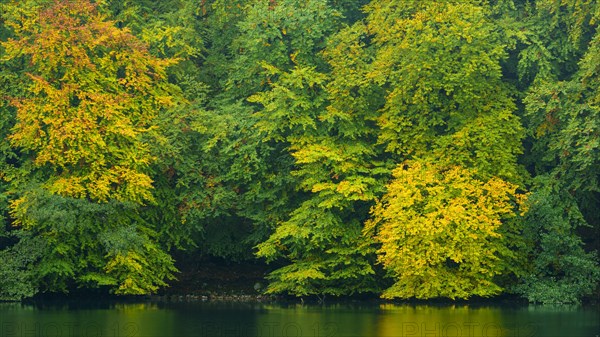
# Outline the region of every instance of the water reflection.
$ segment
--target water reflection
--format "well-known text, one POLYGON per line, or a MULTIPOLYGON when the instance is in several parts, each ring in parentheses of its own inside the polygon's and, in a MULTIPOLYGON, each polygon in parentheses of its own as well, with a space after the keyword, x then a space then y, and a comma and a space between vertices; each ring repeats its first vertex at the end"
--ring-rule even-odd
POLYGON ((467 305, 458 306, 454 305, 440 307, 423 305, 417 306, 406 306, 382 305, 382 311, 379 322, 377 335, 382 336, 471 336, 475 337, 486 336, 522 336, 519 328, 503 320, 501 309, 493 307, 484 307, 472 308, 467 305))
POLYGON ((600 333, 600 312, 597 307, 565 306, 524 306, 520 307, 461 305, 335 304, 325 306, 223 303, 176 303, 154 302, 132 303, 57 302, 53 303, 19 304, 11 303, 0 304, 0 337, 11 336, 104 336, 113 337, 128 336, 132 337, 175 336, 232 336, 339 337, 345 336, 417 337, 460 336, 479 337, 527 337, 580 336, 593 337, 600 333))

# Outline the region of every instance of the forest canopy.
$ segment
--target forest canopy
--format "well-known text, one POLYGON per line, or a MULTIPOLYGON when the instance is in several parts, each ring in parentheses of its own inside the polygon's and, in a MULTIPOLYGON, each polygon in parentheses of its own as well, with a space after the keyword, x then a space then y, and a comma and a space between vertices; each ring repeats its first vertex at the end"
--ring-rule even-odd
POLYGON ((98 289, 120 295, 153 294, 168 286, 178 275, 177 258, 200 256, 241 263, 270 263, 266 293, 308 296, 370 294, 389 299, 467 298, 514 294, 539 303, 576 303, 599 291, 600 271, 596 252, 600 246, 600 34, 597 30, 600 7, 594 0, 467 0, 463 1, 341 0, 169 0, 163 1, 69 0, 0 0, 0 300, 14 300, 75 289, 98 289))

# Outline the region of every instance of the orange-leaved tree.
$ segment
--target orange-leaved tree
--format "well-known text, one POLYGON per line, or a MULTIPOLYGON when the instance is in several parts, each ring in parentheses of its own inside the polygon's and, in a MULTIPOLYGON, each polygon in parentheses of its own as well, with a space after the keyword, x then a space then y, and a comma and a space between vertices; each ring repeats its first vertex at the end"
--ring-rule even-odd
POLYGON ((111 199, 140 203, 151 200, 152 181, 146 171, 152 160, 148 143, 144 139, 151 129, 152 122, 160 108, 173 104, 172 87, 166 80, 165 68, 177 61, 169 59, 160 59, 150 55, 145 45, 140 42, 126 29, 119 29, 96 10, 96 5, 89 1, 55 1, 49 7, 9 23, 17 37, 4 43, 7 59, 23 57, 32 65, 26 75, 32 80, 28 92, 22 97, 11 100, 17 110, 17 120, 11 136, 12 145, 33 153, 36 166, 46 166, 53 171, 46 184, 47 189, 59 195, 102 201, 111 199))

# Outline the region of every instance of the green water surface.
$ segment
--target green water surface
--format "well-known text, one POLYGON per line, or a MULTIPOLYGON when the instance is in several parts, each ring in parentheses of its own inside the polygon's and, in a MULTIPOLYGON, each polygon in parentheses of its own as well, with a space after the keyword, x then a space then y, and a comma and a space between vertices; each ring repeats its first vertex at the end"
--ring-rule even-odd
POLYGON ((328 304, 324 305, 215 303, 198 302, 194 303, 145 302, 141 303, 114 303, 68 301, 64 303, 38 304, 0 303, 0 337, 48 337, 52 336, 85 337, 97 336, 110 337, 181 336, 267 336, 271 337, 280 336, 292 337, 393 336, 434 337, 443 336, 528 337, 578 336, 595 337, 600 335, 600 309, 596 306, 546 306, 466 305, 352 304, 328 304))

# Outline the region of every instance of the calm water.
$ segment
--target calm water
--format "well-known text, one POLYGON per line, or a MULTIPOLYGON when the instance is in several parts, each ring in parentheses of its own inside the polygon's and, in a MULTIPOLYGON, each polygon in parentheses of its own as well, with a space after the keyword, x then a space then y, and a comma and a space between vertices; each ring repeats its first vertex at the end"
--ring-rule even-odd
POLYGON ((39 304, 33 305, 9 303, 0 304, 0 337, 47 337, 54 336, 85 337, 98 336, 109 337, 182 336, 270 336, 302 337, 393 336, 436 337, 441 336, 530 337, 577 336, 595 337, 600 335, 600 309, 593 306, 516 306, 512 307, 481 305, 426 305, 358 304, 354 305, 340 304, 319 306, 303 305, 186 303, 68 303, 39 304))

